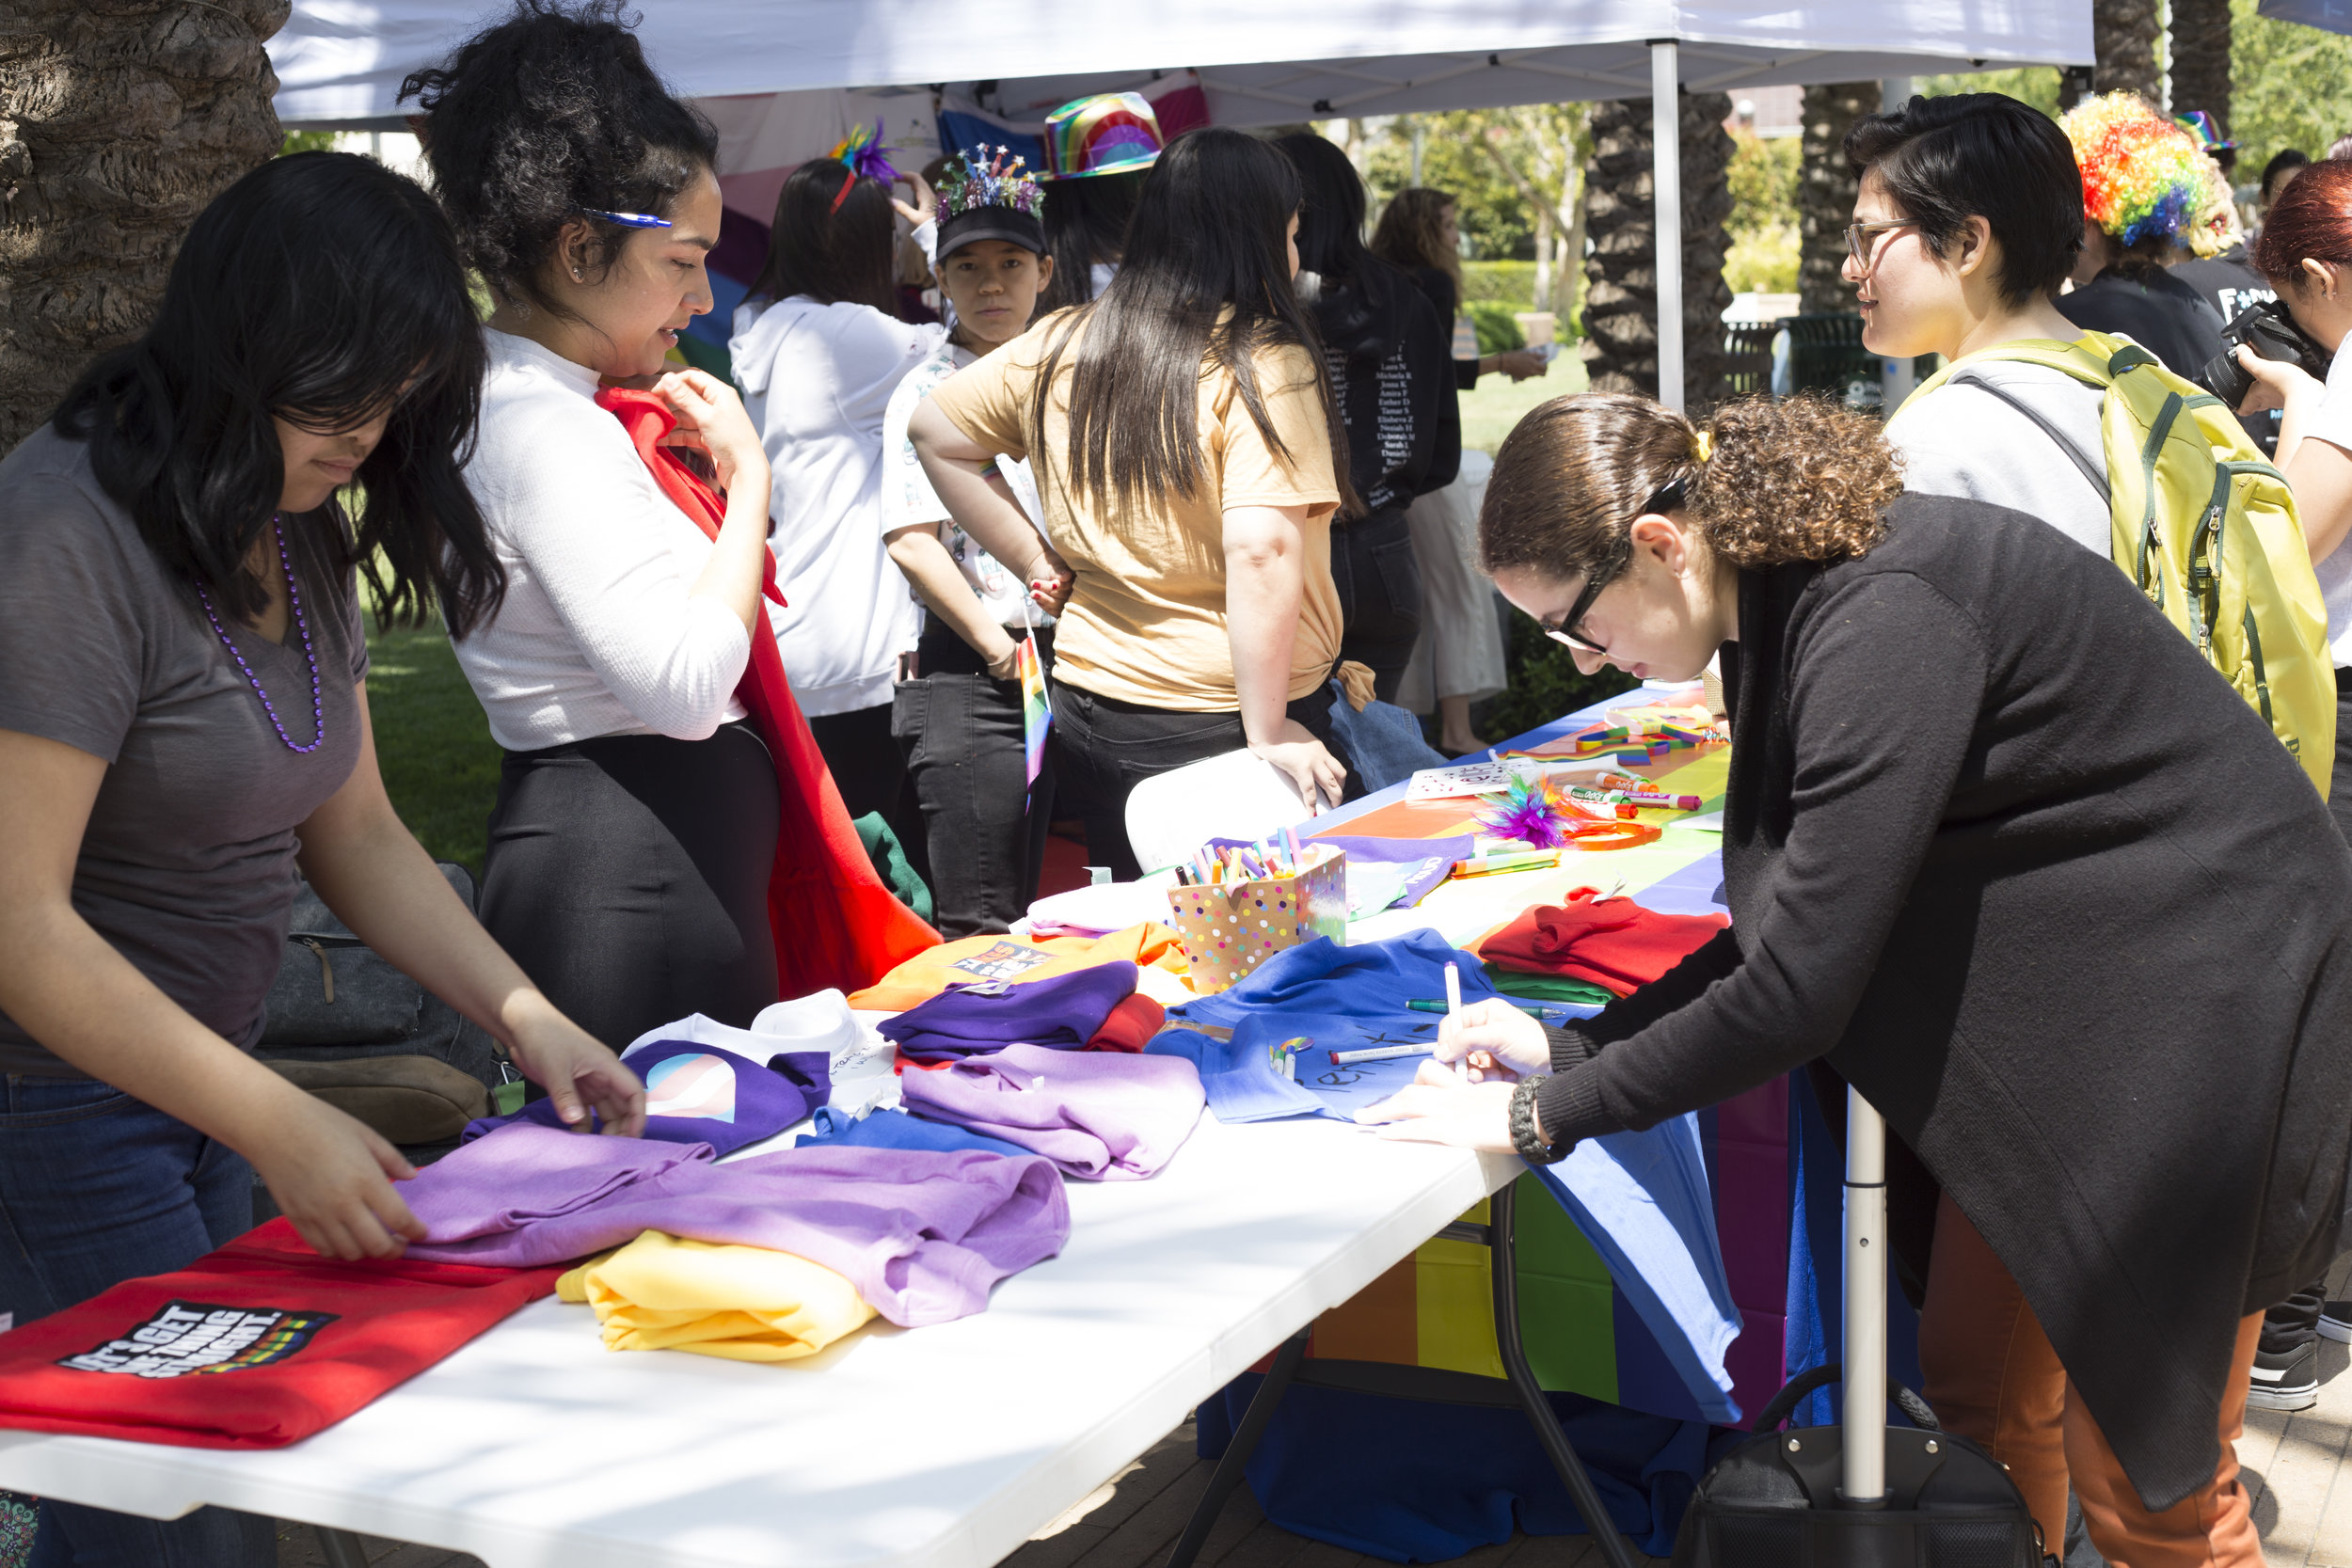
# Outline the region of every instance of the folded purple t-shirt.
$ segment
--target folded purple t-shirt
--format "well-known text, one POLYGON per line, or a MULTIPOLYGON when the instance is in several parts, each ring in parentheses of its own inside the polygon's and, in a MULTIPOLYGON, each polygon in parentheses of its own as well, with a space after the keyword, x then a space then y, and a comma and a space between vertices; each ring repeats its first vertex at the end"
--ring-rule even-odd
MULTIPOLYGON (((622 1059, 647 1085, 646 1138, 662 1142, 708 1144, 722 1156, 775 1134, 807 1117, 830 1093, 830 1054, 824 1051, 777 1053, 764 1068, 730 1051, 689 1040, 662 1040, 622 1059)), ((469 1142, 508 1125, 532 1124, 561 1130, 564 1128, 551 1100, 539 1100, 508 1116, 478 1119, 469 1124, 461 1136, 469 1142)))
POLYGON ((715 1154, 708 1144, 657 1141, 574 1132, 526 1121, 494 1130, 498 1135, 476 1137, 425 1168, 397 1189, 436 1243, 447 1243, 508 1234, 610 1199, 632 1186, 683 1165, 708 1164, 715 1154))
POLYGON ((843 1275, 880 1315, 905 1327, 945 1322, 981 1310, 993 1283, 1057 1252, 1068 1236, 1069 1212, 1061 1178, 1048 1161, 1038 1157, 825 1145, 765 1154, 726 1164, 709 1164, 707 1148, 687 1155, 679 1147, 513 1126, 461 1148, 403 1184, 402 1192, 428 1227, 428 1240, 406 1249, 411 1259, 524 1268, 565 1261, 625 1243, 650 1228, 706 1243, 744 1244, 798 1255, 843 1275), (578 1176, 540 1182, 531 1168, 549 1140, 662 1151, 675 1157, 665 1168, 650 1161, 623 1184, 596 1187, 578 1176))
POLYGON ((1154 1175, 1194 1130, 1205 1101, 1195 1064, 1181 1056, 1052 1051, 1017 1043, 988 1056, 971 1056, 937 1071, 908 1070, 900 1076, 904 1106, 917 1117, 957 1125, 1043 1154, 1068 1174, 1095 1180, 1136 1180, 1154 1175))
POLYGON ((1108 1013, 1136 990, 1137 972, 1132 961, 1114 960, 1047 978, 1025 982, 984 981, 955 985, 878 1026, 913 1061, 935 1062, 998 1051, 1014 1042, 1078 1052, 1100 1030, 1108 1013))

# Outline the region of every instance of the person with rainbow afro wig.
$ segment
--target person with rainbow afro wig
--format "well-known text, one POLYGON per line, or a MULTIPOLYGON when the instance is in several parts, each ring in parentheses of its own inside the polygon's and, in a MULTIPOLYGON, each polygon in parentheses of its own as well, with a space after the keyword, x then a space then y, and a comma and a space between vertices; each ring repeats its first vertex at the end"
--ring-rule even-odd
POLYGON ((2129 336, 2178 374, 2193 378, 2219 349, 2221 316, 2200 290, 2169 275, 2168 267, 2191 258, 2187 241, 2214 198, 2212 161, 2195 137, 2135 93, 2116 91, 2087 100, 2060 119, 2081 176, 2084 211, 2083 245, 2071 279, 2075 288, 2057 300, 2058 311, 2078 326, 2129 336))

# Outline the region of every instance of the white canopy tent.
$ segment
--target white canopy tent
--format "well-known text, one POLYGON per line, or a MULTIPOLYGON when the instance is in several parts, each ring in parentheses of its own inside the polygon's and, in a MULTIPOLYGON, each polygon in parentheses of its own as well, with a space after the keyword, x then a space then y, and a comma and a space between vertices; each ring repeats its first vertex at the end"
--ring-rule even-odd
MULTIPOLYGON (((1082 93, 1140 87, 1159 72, 1196 71, 1214 122, 1243 127, 1307 119, 1649 96, 1655 103, 1658 254, 1680 254, 1677 86, 1694 91, 2085 62, 2092 58, 2090 0, 1795 0, 1770 10, 1730 0, 1186 0, 1172 6, 1113 7, 1097 0, 638 0, 647 55, 679 92, 707 102, 726 138, 727 169, 779 168, 820 153, 855 120, 930 119, 930 89, 990 99, 1005 112, 1034 116, 1082 93)), ((271 45, 280 119, 291 126, 383 130, 404 124, 399 82, 499 14, 481 0, 295 0, 290 21, 271 45)), ((1658 267, 1661 398, 1682 404, 1681 268, 1658 267)))

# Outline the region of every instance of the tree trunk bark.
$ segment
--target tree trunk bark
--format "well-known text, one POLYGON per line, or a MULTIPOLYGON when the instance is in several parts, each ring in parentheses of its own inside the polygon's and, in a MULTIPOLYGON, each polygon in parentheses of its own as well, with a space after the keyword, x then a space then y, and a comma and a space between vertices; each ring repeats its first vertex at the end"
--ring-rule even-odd
POLYGON ((1535 310, 1550 309, 1551 302, 1554 225, 1549 205, 1538 203, 1535 209, 1533 246, 1534 251, 1534 276, 1531 306, 1535 310))
POLYGON ((2093 89, 2099 93, 2124 89, 2139 93, 2161 110, 2159 75, 2154 50, 2158 32, 2155 0, 2093 0, 2094 56, 2093 89))
POLYGON ((1843 312, 1854 309, 1855 292, 1839 275, 1849 253, 1844 231, 1851 217, 1858 183, 1842 151, 1845 136, 1856 118, 1878 111, 1881 88, 1876 81, 1822 84, 1804 89, 1802 159, 1799 198, 1802 227, 1799 287, 1801 311, 1810 314, 1843 312))
POLYGON ((2227 137, 2232 110, 2232 15, 2229 0, 2171 0, 2169 10, 2170 98, 2176 113, 2201 109, 2212 116, 2223 135, 2227 137))
POLYGON ((290 0, 211 0, 200 6, 167 0, 8 0, 0 19, 0 453, 39 426, 92 354, 133 341, 151 318, 182 234, 213 197, 276 152, 282 137, 271 101, 278 84, 263 46, 289 15, 290 0))
MULTIPOLYGON (((1595 250, 1586 260, 1585 341, 1580 349, 1594 390, 1657 394, 1656 258, 1650 100, 1642 99, 1596 103, 1591 119, 1595 154, 1586 181, 1582 217, 1595 250)), ((1731 109, 1727 94, 1684 94, 1679 110, 1682 192, 1685 386, 1691 410, 1700 413, 1724 394, 1722 314, 1732 299, 1722 271, 1729 241, 1724 227, 1732 206, 1727 172, 1734 145, 1722 124, 1731 109)))

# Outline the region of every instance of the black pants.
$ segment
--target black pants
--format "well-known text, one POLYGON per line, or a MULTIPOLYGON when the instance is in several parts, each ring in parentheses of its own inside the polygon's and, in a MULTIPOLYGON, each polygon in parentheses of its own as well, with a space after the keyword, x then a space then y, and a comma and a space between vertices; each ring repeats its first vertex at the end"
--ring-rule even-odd
MULTIPOLYGON (((1134 880, 1141 872, 1125 830, 1127 797, 1141 780, 1200 760, 1246 748, 1248 741, 1239 712, 1170 711, 1120 702, 1058 683, 1052 687, 1062 789, 1085 820, 1090 863, 1111 867, 1117 880, 1134 880)), ((1335 738, 1329 721, 1330 689, 1327 685, 1288 705, 1288 717, 1303 725, 1348 768, 1344 799, 1359 799, 1364 792, 1347 753, 1335 738)))
POLYGON ((1351 522, 1334 522, 1331 529, 1331 567, 1343 614, 1342 659, 1361 662, 1374 671, 1375 696, 1383 702, 1394 702, 1423 622, 1422 579, 1404 509, 1391 509, 1351 522))
MULTIPOLYGON (((2325 1301, 2325 1277, 2309 1284, 2265 1312, 2259 1350, 2267 1355, 2290 1352, 2314 1339, 2325 1301)), ((2352 668, 2336 671, 2339 699, 2336 755, 2331 768, 2328 806, 2340 832, 2352 843, 2352 668)))
POLYGON ((481 902, 482 923, 559 1009, 616 1051, 647 1031, 698 1012, 739 1028, 778 997, 778 974, 768 909, 768 889, 781 817, 777 775, 766 746, 749 725, 738 722, 699 742, 655 736, 609 736, 528 752, 506 752, 492 818, 481 902))
MULTIPOLYGON (((1051 750, 1033 786, 1028 785, 1020 683, 992 678, 978 654, 934 621, 928 625, 917 656, 920 677, 896 688, 891 721, 929 846, 929 880, 934 898, 934 924, 946 939, 1008 931, 1034 898, 1043 861, 1056 785, 1051 750)), ((1038 632, 1041 654, 1051 662, 1051 628, 1038 632)))

